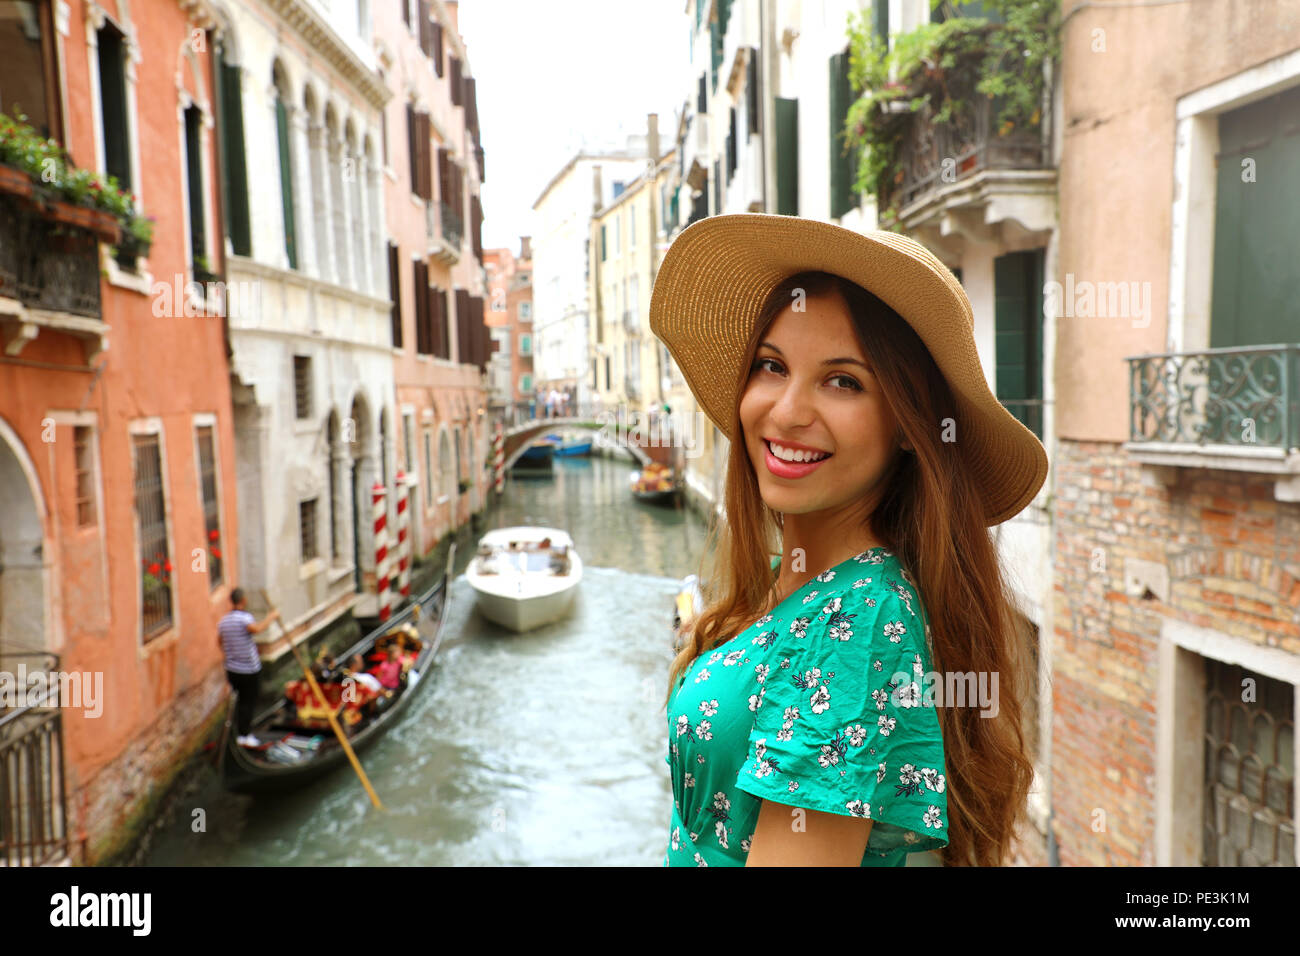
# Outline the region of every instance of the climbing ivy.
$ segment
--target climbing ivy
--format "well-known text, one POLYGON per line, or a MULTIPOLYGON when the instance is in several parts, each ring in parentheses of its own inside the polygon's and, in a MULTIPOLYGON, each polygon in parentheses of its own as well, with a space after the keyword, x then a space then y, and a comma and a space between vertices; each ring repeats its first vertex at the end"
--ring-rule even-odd
MULTIPOLYGON (((1056 62, 1059 56, 1057 4, 1046 0, 983 0, 983 9, 1001 20, 956 16, 895 35, 892 50, 874 32, 869 9, 849 17, 850 79, 857 98, 848 111, 844 132, 847 143, 859 148, 860 161, 854 189, 876 196, 882 227, 897 228, 897 186, 902 183, 901 146, 916 115, 928 107, 932 123, 951 123, 970 114, 973 96, 987 96, 999 108, 994 121, 996 136, 1037 127, 1041 121, 1044 64, 1056 62)), ((931 8, 954 12, 948 0, 931 0, 931 8)))

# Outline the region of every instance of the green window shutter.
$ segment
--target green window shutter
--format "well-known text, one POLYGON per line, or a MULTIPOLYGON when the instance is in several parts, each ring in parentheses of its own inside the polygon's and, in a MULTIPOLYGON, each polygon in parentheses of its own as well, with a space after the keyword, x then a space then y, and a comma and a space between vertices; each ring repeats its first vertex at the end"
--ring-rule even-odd
POLYGON ((1300 207, 1300 137, 1293 132, 1300 126, 1300 89, 1296 88, 1220 115, 1210 327, 1211 348, 1300 343, 1300 276, 1295 261, 1300 234, 1295 211, 1300 207), (1245 159, 1253 162, 1253 181, 1243 181, 1245 159))
POLYGON ((798 99, 777 97, 775 101, 777 214, 798 216, 798 99))
POLYGON ((221 101, 219 106, 221 159, 225 176, 224 203, 226 227, 235 255, 251 256, 251 235, 249 209, 246 153, 242 115, 241 71, 238 65, 226 63, 223 58, 220 63, 218 91, 221 101))
POLYGON ((857 149, 847 150, 844 131, 849 109, 853 101, 852 87, 849 75, 849 56, 848 51, 831 56, 829 67, 830 163, 830 216, 837 219, 856 207, 859 198, 852 188, 857 164, 857 149))
POLYGON ((889 34, 889 19, 888 0, 872 0, 872 8, 874 33, 887 47, 889 34))
POLYGON ((283 218, 285 230, 285 246, 290 268, 297 269, 296 244, 292 177, 290 167, 290 157, 287 112, 282 100, 277 94, 276 101, 276 114, 279 152, 283 218))
MULTIPOLYGON (((192 255, 196 259, 201 256, 208 258, 204 213, 205 191, 202 175, 201 142, 200 128, 201 118, 198 108, 191 105, 184 113, 186 144, 187 176, 189 199, 189 219, 192 255)), ((208 264, 215 267, 215 261, 208 264)))
POLYGON ((1042 439, 1042 343, 1041 328, 1044 249, 1006 254, 995 259, 995 389, 997 398, 1038 437, 1042 439))
POLYGON ((603 263, 607 258, 607 244, 606 225, 602 223, 600 236, 601 260, 603 263))

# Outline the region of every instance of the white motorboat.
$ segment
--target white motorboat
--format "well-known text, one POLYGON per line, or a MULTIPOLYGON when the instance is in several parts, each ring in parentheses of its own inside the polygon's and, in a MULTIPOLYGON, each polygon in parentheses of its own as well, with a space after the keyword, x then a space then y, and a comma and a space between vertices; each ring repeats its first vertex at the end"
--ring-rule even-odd
POLYGON ((480 539, 477 554, 466 569, 466 578, 478 594, 477 605, 484 617, 513 631, 524 632, 561 619, 570 612, 583 572, 583 564, 568 533, 560 529, 536 526, 517 526, 488 532, 480 539))

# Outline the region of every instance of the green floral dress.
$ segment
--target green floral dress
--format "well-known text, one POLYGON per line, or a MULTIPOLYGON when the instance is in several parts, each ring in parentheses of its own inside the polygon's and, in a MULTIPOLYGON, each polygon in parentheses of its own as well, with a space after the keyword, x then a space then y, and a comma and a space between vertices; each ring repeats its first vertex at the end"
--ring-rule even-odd
POLYGON ((940 848, 948 843, 944 750, 937 710, 922 701, 923 674, 931 671, 928 623, 913 581, 891 551, 873 547, 822 572, 737 636, 696 659, 682 674, 668 707, 669 754, 674 802, 664 866, 744 866, 762 801, 873 820, 861 866, 903 866, 908 853, 940 848))

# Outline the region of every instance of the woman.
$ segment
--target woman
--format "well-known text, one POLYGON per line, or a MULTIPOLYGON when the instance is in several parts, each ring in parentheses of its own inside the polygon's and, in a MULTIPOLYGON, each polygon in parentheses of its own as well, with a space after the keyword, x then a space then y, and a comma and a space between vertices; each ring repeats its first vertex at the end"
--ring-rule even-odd
POLYGON ((725 488, 726 524, 710 529, 719 540, 705 602, 670 670, 667 710, 674 805, 665 865, 904 865, 909 852, 941 849, 944 865, 998 865, 1005 860, 1033 775, 1021 728, 1025 670, 1013 629, 1014 605, 988 528, 1022 511, 1042 486, 1048 462, 1040 442, 991 395, 976 352, 970 303, 952 273, 916 241, 889 232, 862 233, 795 217, 745 214, 704 219, 678 235, 660 267, 651 303, 651 327, 672 353, 703 410, 731 441, 725 488), (947 682, 933 674, 999 674, 997 709, 942 698, 947 682), (766 561, 772 549, 782 554, 774 576, 766 561))

